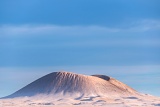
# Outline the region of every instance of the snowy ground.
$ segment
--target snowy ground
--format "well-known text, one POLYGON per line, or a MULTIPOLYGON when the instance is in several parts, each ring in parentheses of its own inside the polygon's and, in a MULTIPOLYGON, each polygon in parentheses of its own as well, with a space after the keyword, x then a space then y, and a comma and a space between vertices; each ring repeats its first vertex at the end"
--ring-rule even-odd
POLYGON ((49 98, 43 98, 33 97, 31 98, 27 97, 23 98, 7 99, 1 99, 0 102, 0 107, 50 107, 54 106, 59 107, 66 107, 79 106, 88 107, 92 106, 97 107, 95 106, 113 107, 156 107, 160 106, 160 98, 155 97, 151 96, 147 95, 149 96, 133 97, 127 97, 111 99, 112 98, 101 97, 97 96, 93 97, 73 98, 55 98, 57 99, 49 98))

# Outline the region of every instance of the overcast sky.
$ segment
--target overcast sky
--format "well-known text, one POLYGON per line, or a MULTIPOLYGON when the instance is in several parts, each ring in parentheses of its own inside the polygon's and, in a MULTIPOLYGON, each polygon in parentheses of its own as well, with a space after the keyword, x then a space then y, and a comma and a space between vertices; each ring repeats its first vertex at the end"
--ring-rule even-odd
POLYGON ((160 0, 13 0, 1 0, 0 3, 0 81, 1 85, 0 90, 0 96, 4 96, 13 92, 32 81, 50 72, 60 70, 70 70, 74 72, 86 74, 90 75, 96 73, 114 76, 120 80, 128 84, 141 92, 147 92, 156 95, 160 95, 159 91, 160 87, 160 68, 160 13, 160 0), (135 77, 138 81, 143 79, 144 81, 139 83, 135 81, 135 77), (25 75, 25 79, 21 77, 25 75), (153 80, 149 82, 148 80, 153 80), (10 77, 14 76, 14 78, 10 77))

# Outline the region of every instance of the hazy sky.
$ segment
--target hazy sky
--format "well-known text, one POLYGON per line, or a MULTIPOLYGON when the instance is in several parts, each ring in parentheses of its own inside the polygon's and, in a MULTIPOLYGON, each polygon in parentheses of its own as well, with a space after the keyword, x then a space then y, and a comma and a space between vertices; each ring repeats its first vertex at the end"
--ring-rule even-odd
POLYGON ((86 74, 92 74, 96 73, 114 76, 120 80, 126 83, 142 92, 148 92, 155 95, 160 95, 160 73, 160 0, 1 0, 0 3, 0 78, 1 88, 0 97, 13 92, 37 78, 53 71, 62 70, 73 70, 74 72, 86 74), (143 82, 138 83, 137 81, 143 80, 143 82))

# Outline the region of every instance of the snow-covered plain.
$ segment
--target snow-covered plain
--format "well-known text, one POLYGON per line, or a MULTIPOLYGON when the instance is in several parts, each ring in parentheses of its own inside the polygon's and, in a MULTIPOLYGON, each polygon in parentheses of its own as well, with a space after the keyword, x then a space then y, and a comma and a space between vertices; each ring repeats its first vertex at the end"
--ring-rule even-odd
POLYGON ((133 97, 123 97, 111 98, 95 96, 85 97, 79 98, 81 99, 69 97, 67 98, 54 98, 46 97, 36 96, 31 98, 29 97, 18 98, 10 99, 1 99, 0 102, 0 107, 48 107, 57 106, 55 107, 62 106, 69 107, 76 106, 78 106, 76 105, 85 107, 84 106, 88 107, 95 106, 113 107, 156 107, 160 106, 160 98, 158 98, 151 96, 147 95, 149 96, 133 97))
POLYGON ((33 82, 25 87, 10 95, 2 99, 0 99, 0 107, 50 107, 55 106, 57 107, 62 106, 69 107, 76 106, 89 107, 94 106, 94 107, 98 106, 111 107, 155 107, 160 106, 160 98, 151 95, 138 93, 137 91, 131 88, 125 84, 113 78, 103 75, 97 75, 89 76, 78 74, 71 73, 67 72, 56 72, 47 75, 33 82))

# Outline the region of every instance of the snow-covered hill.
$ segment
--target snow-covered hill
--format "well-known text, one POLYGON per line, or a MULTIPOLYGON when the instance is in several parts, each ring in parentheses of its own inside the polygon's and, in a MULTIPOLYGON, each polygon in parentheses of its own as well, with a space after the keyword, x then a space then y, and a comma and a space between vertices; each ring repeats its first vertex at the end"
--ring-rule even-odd
POLYGON ((67 72, 54 72, 42 77, 21 89, 14 93, 0 100, 0 106, 4 107, 8 107, 7 104, 11 106, 16 107, 21 106, 22 103, 24 107, 24 105, 27 106, 34 106, 38 105, 40 106, 61 105, 61 104, 65 106, 68 105, 81 105, 85 106, 90 105, 100 106, 98 105, 105 106, 117 106, 117 104, 120 106, 143 106, 160 106, 160 99, 156 97, 139 93, 125 84, 115 79, 108 76, 102 75, 95 75, 89 76, 78 74, 67 72))

